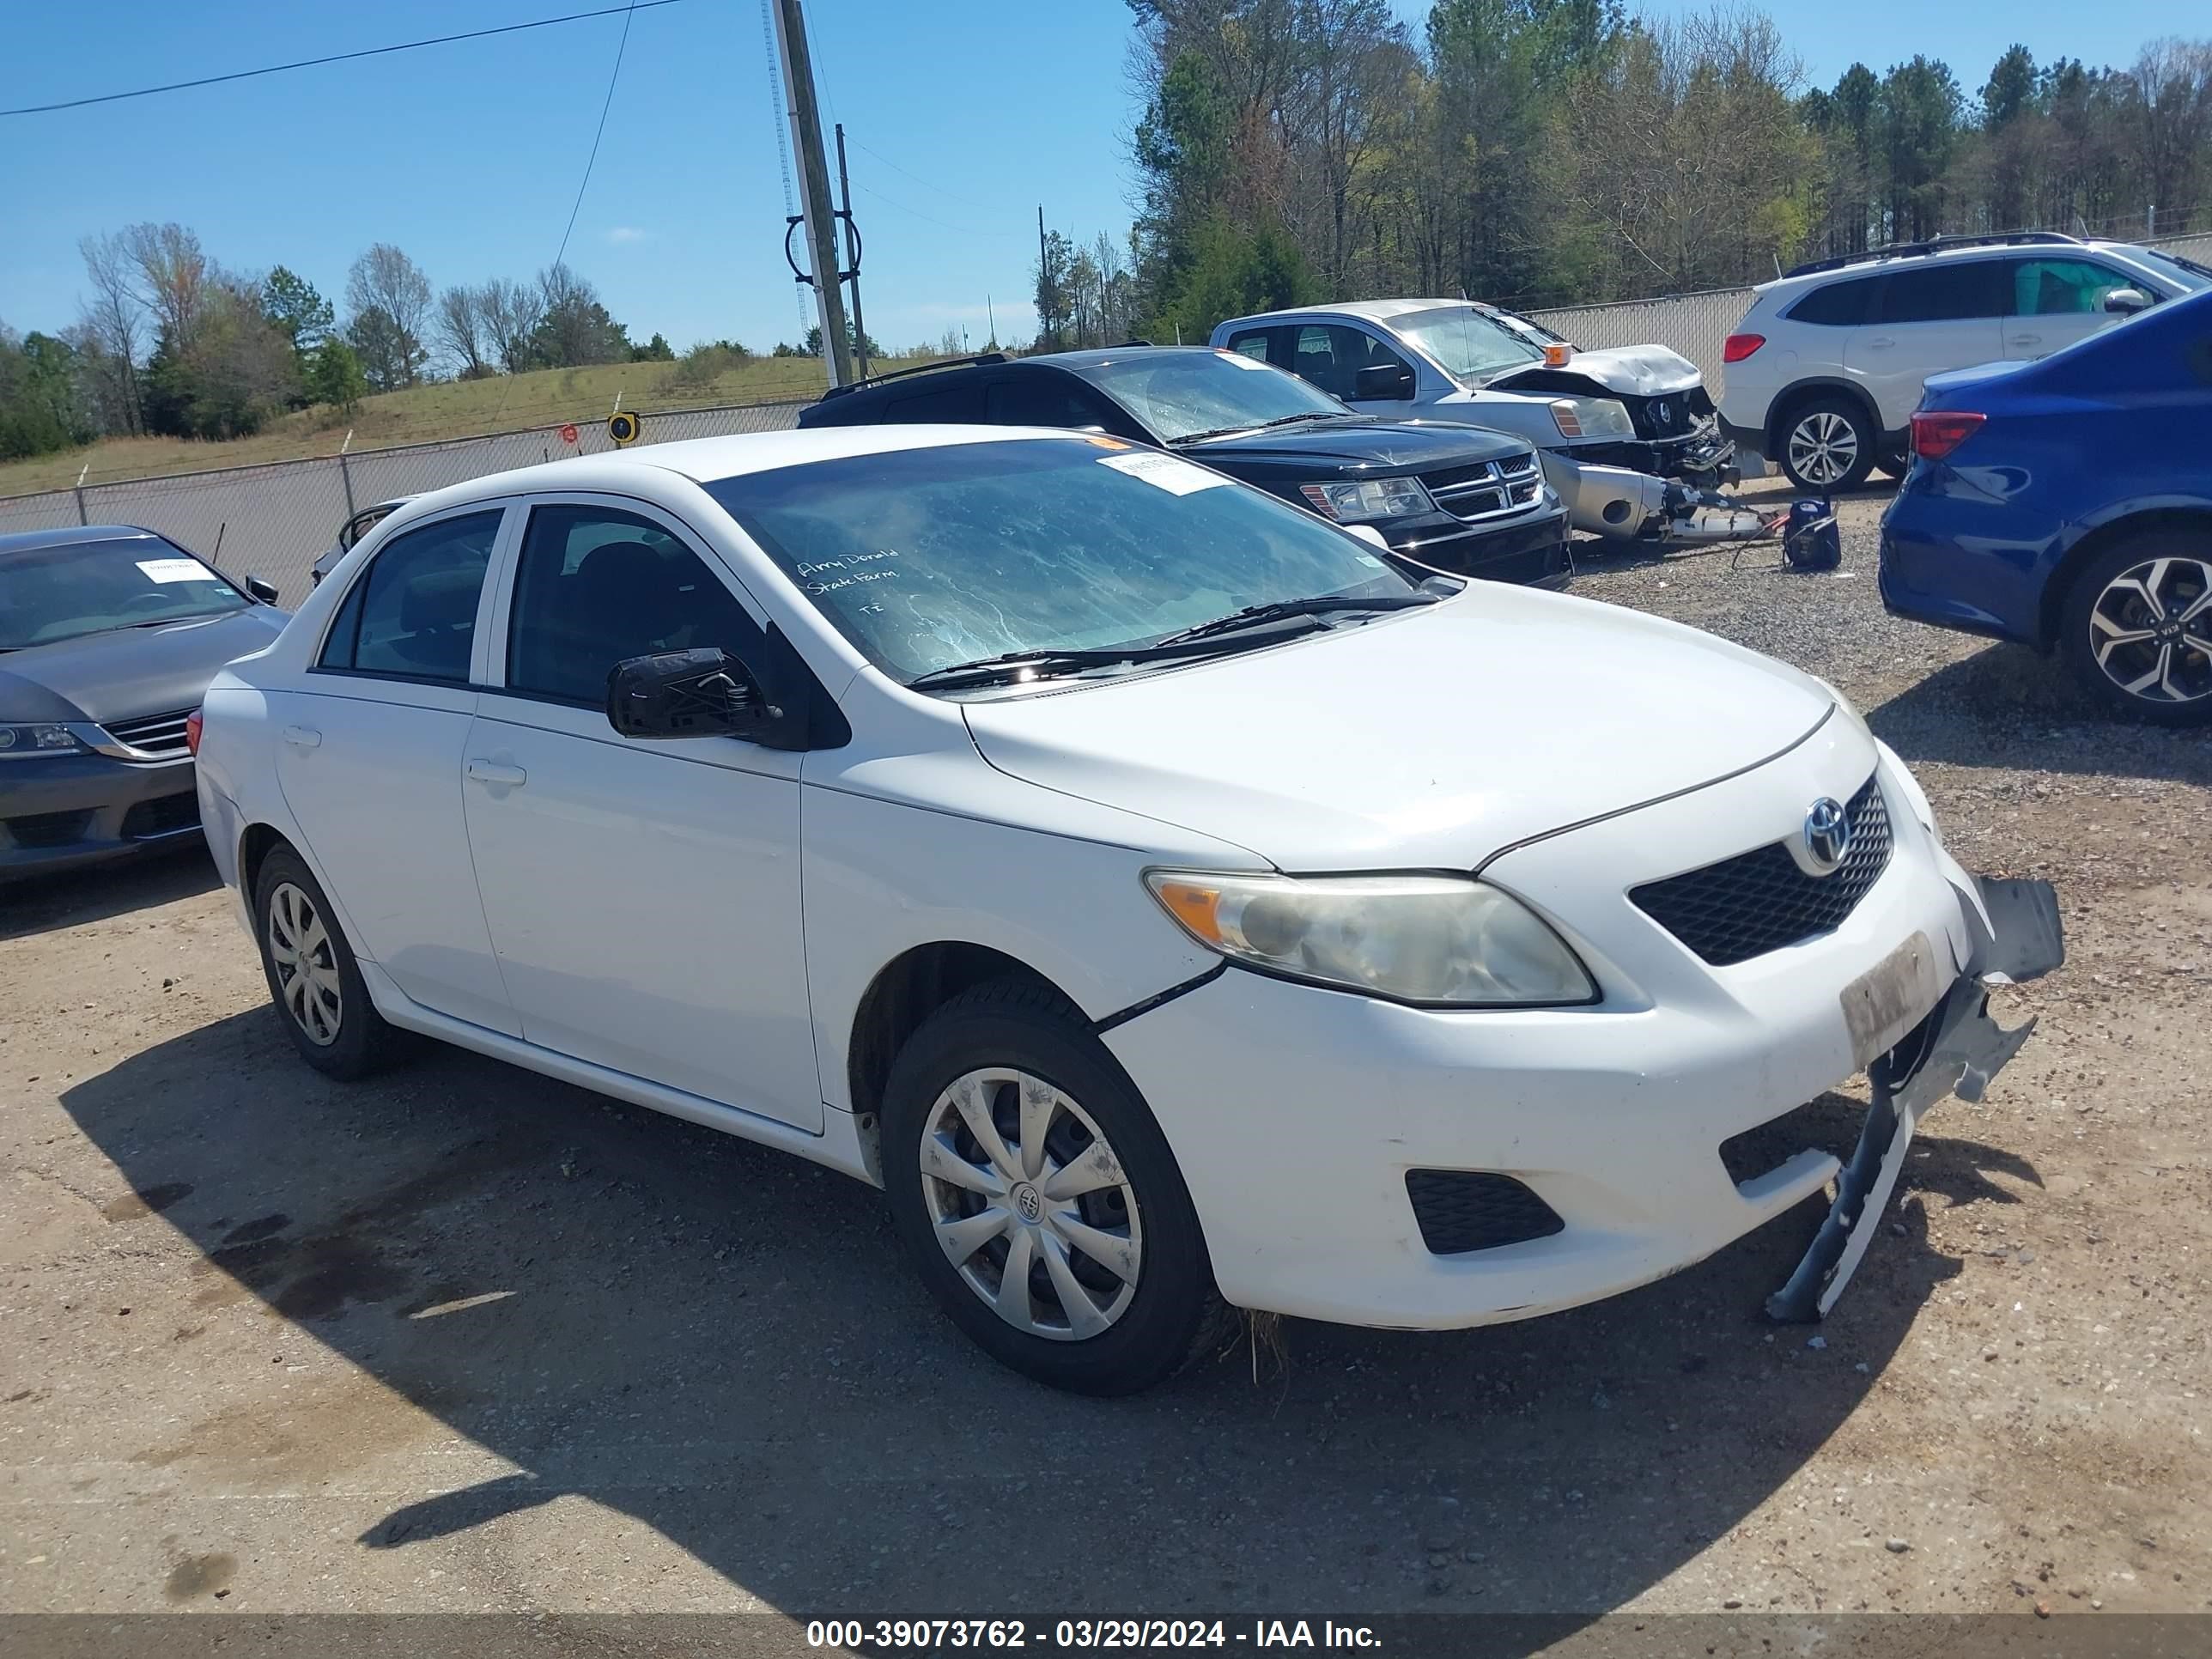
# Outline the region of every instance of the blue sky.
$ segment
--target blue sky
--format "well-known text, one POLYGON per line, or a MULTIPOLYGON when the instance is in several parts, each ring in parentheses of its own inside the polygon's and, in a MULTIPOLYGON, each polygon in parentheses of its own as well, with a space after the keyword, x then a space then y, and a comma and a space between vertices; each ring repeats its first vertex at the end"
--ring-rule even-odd
MULTIPOLYGON (((0 120, 0 319, 21 330, 67 324, 83 286, 77 238, 143 219, 190 224, 216 258, 237 270, 288 264, 337 300, 350 259, 372 240, 396 241, 440 284, 531 273, 553 258, 588 150, 623 20, 611 18, 78 111, 0 120)), ((1132 116, 1123 72, 1131 15, 1119 0, 808 0, 824 117, 845 121, 865 256, 863 295, 871 335, 895 348, 964 326, 980 345, 994 305, 1001 335, 1022 336, 1034 325, 1026 296, 1040 203, 1051 226, 1083 235, 1125 230, 1131 215, 1123 146, 1132 116)), ((659 329, 678 345, 729 335, 758 349, 800 331, 800 309, 779 250, 785 204, 758 0, 686 0, 635 16, 605 140, 567 256, 640 338, 659 329)), ((1 103, 40 102, 589 9, 589 0, 382 0, 377 6, 281 5, 271 0, 90 0, 80 6, 7 7, 0 28, 15 69, 1 103)), ((1948 59, 1971 94, 2003 46, 2018 39, 2037 54, 2125 62, 2148 38, 2207 30, 2200 0, 2142 0, 2118 21, 2052 0, 2017 0, 2002 9, 1863 0, 1850 6, 1779 4, 1771 9, 1815 82, 1828 82, 1856 57, 1877 69, 1920 51, 1948 59)), ((1418 29, 1424 0, 1392 0, 1418 29)), ((1650 0, 1645 12, 1682 11, 1685 0, 1650 0)))

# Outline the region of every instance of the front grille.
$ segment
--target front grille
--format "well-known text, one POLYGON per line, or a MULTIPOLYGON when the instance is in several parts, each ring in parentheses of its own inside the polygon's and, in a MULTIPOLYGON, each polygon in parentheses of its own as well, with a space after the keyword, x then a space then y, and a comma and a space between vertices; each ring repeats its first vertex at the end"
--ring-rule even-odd
POLYGON ((106 723, 105 729, 118 741, 152 757, 163 759, 184 757, 188 752, 185 738, 185 724, 191 710, 179 710, 125 721, 106 723))
POLYGON ((1892 854, 1892 834, 1885 802, 1875 780, 1870 779, 1845 807, 1851 835, 1845 860, 1834 872, 1820 878, 1803 872, 1784 842, 1774 842, 1712 865, 1631 890, 1631 901, 1706 963, 1717 966, 1735 964, 1832 930, 1841 924, 1881 876, 1892 854))
POLYGON ((1477 463, 1423 475, 1421 481, 1442 509, 1467 522, 1476 522, 1518 511, 1537 501, 1542 479, 1534 453, 1498 461, 1477 463))
POLYGON ((50 848, 65 846, 81 839, 93 816, 91 809, 79 809, 13 817, 3 821, 6 829, 17 846, 25 848, 50 848))
POLYGON ((1407 1189, 1425 1245, 1435 1255, 1460 1255, 1547 1237, 1564 1231, 1565 1222, 1543 1200, 1521 1182, 1505 1174, 1417 1169, 1407 1171, 1407 1189))
POLYGON ((126 840, 147 839, 197 828, 200 821, 197 792, 188 791, 139 801, 128 809, 122 822, 120 835, 126 840))

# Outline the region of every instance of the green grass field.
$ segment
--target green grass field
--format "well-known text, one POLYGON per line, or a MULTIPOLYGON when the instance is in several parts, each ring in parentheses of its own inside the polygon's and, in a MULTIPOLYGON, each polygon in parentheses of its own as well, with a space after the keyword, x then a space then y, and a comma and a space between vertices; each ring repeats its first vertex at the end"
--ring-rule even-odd
MULTIPOLYGON (((88 466, 87 483, 334 454, 351 428, 353 452, 574 421, 604 421, 620 394, 622 408, 641 411, 727 404, 814 398, 824 389, 823 368, 813 359, 758 358, 707 381, 686 382, 668 362, 636 362, 433 384, 363 399, 351 416, 324 406, 283 416, 250 438, 220 442, 164 438, 106 439, 80 449, 0 464, 0 496, 71 487, 88 466)), ((910 367, 918 358, 884 367, 910 367)))

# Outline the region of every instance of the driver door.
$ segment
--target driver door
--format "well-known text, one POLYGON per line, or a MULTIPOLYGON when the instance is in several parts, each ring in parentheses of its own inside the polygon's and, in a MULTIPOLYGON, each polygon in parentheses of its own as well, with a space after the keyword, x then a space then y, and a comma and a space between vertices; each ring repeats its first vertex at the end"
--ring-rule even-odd
POLYGON ((497 657, 464 750, 461 787, 479 890, 497 961, 527 1042, 720 1103, 818 1132, 823 1124, 800 926, 799 756, 722 736, 653 741, 620 737, 605 715, 608 672, 617 661, 653 652, 714 645, 757 662, 763 632, 707 548, 679 524, 633 499, 575 495, 534 499, 499 598, 497 657))

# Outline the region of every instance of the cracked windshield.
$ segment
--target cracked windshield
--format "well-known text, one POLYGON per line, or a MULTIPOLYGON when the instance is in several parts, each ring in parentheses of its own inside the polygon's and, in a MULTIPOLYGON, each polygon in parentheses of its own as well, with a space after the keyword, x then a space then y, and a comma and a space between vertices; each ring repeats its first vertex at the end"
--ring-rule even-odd
POLYGON ((1531 341, 1471 306, 1455 306, 1405 314, 1392 319, 1390 326, 1401 336, 1427 352, 1457 381, 1478 385, 1504 373, 1542 360, 1543 351, 1531 341))
POLYGON ((1403 597, 1414 586, 1356 539, 1284 504, 1182 459, 1105 438, 1017 440, 880 453, 738 476, 704 486, 869 660, 905 683, 946 666, 1026 650, 1083 650, 1146 641, 1254 605, 1320 596, 1403 597))
POLYGON ((1251 358, 1216 352, 1171 352, 1150 350, 1079 370, 1085 379, 1112 394, 1163 441, 1172 443, 1200 435, 1310 418, 1338 418, 1352 413, 1341 402, 1301 379, 1251 358))

